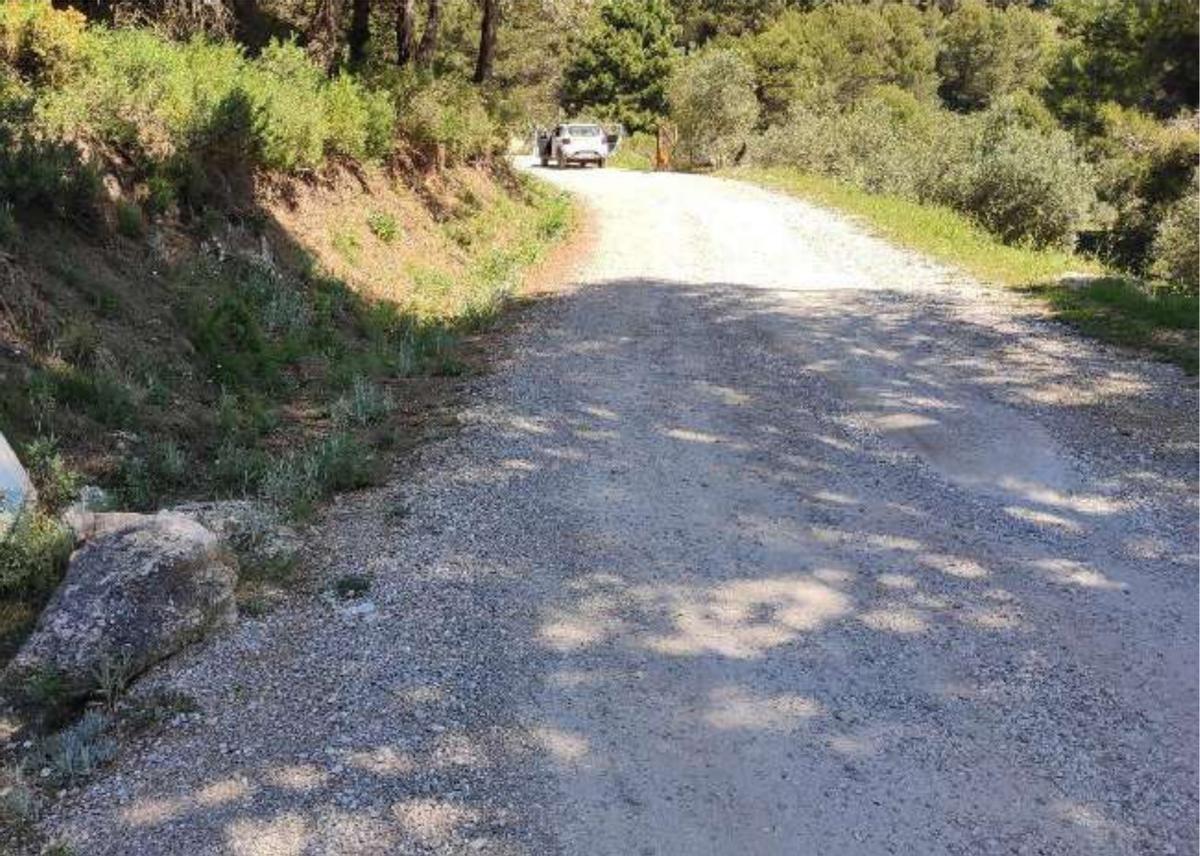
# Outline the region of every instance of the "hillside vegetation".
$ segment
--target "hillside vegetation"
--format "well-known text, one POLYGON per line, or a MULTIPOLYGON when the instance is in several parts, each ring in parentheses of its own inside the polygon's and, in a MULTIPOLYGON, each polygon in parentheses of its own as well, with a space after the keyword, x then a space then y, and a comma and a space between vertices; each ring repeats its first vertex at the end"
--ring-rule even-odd
MULTIPOLYGON (((743 167, 741 177, 765 181, 864 217, 893 237, 989 278, 1043 295, 1063 319, 1123 344, 1141 345, 1193 368, 1200 273, 1196 171, 1200 148, 1197 120, 1197 2, 1125 3, 1114 0, 1061 0, 1052 4, 947 0, 938 3, 766 2, 747 4, 603 0, 593 25, 580 39, 585 50, 564 69, 567 108, 593 110, 641 131, 669 121, 679 133, 674 162, 691 169, 743 167), (668 58, 672 69, 669 80, 647 84, 640 70, 668 58), (1058 283, 1062 273, 1101 276, 1094 287, 1058 283), (686 50, 664 49, 658 33, 673 27, 686 50), (602 66, 601 84, 580 85, 602 66), (928 235, 917 223, 941 225, 928 235)), ((635 148, 615 160, 639 169, 652 166, 643 137, 634 136, 635 148)))
POLYGON ((146 511, 186 498, 259 497, 284 518, 304 519, 331 493, 372 483, 385 473, 390 453, 419 439, 421 413, 441 399, 446 380, 470 370, 475 357, 464 343, 491 323, 529 269, 571 225, 566 199, 514 173, 500 157, 505 135, 480 95, 460 80, 413 76, 384 83, 342 71, 330 74, 294 41, 271 41, 253 54, 231 41, 198 36, 176 41, 157 30, 90 25, 82 14, 30 0, 0 6, 0 357, 0 426, 25 459, 39 488, 40 512, 25 517, 0 551, 0 651, 11 651, 57 581, 70 544, 56 516, 88 482, 105 488, 108 507, 146 511))
MULTIPOLYGON (((404 440, 394 425, 425 378, 458 374, 465 367, 455 342, 492 318, 527 266, 568 226, 566 202, 512 174, 499 156, 534 124, 577 115, 619 121, 633 135, 613 163, 650 168, 656 132, 667 122, 678 135, 675 162, 689 168, 727 168, 865 217, 891 237, 961 265, 980 276, 1042 294, 1062 318, 1118 342, 1141 345, 1194 368, 1198 281, 1196 1, 1061 0, 1051 5, 952 0, 931 3, 649 0, 499 0, 181 2, 7 0, 0 9, 0 423, 33 466, 47 515, 67 504, 84 481, 100 483, 122 508, 151 508, 184 496, 262 496, 288 516, 305 516, 327 494, 374 478, 373 450, 404 440), (1097 277, 1092 283, 1061 282, 1066 273, 1097 277)), ((0 592, 21 616, 53 585, 63 552, 60 530, 43 520, 9 541, 0 566, 0 592)))

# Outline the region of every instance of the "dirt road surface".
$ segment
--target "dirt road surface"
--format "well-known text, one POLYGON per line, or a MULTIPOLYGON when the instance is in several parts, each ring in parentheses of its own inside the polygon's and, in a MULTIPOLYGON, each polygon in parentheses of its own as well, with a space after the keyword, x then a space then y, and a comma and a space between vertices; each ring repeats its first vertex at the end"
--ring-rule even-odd
POLYGON ((316 596, 225 633, 142 683, 189 693, 202 710, 129 750, 101 779, 63 800, 43 825, 84 853, 263 854, 405 853, 600 856, 875 854, 1186 854, 1197 852, 1196 384, 1174 368, 1109 350, 1039 318, 1032 306, 882 243, 836 215, 759 189, 713 178, 594 170, 536 170, 586 202, 599 235, 572 294, 528 312, 497 371, 475 380, 460 430, 422 450, 412 471, 386 488, 340 501, 324 519, 316 571, 327 582, 349 572, 373 575, 368 599, 344 603, 316 596))

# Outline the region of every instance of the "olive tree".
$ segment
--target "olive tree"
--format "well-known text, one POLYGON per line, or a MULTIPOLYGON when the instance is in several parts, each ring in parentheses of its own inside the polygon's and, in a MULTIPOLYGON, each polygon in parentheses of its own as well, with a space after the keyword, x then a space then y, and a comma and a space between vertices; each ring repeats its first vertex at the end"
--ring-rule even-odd
POLYGON ((733 50, 704 50, 690 57, 677 68, 671 80, 668 91, 671 116, 679 129, 679 151, 682 156, 693 164, 719 166, 727 165, 743 147, 758 118, 759 109, 754 90, 754 71, 747 61, 733 50))

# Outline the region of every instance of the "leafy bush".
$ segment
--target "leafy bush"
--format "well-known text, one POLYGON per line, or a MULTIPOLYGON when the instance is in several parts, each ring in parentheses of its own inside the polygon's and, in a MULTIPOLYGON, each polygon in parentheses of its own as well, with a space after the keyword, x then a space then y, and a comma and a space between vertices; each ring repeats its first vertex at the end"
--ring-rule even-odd
POLYGON ((1111 262, 1138 273, 1145 272, 1160 225, 1169 208, 1188 193, 1194 185, 1195 168, 1200 157, 1200 133, 1195 116, 1184 114, 1169 122, 1159 122, 1141 112, 1111 103, 1100 106, 1096 111, 1100 132, 1091 142, 1092 158, 1097 164, 1099 197, 1111 210, 1111 222, 1101 250, 1111 262))
MULTIPOLYGON (((260 146, 260 156, 264 167, 292 171, 316 168, 323 160, 328 145, 335 150, 337 146, 330 131, 330 118, 322 89, 325 83, 322 73, 296 43, 275 41, 266 47, 246 78, 246 93, 255 115, 255 133, 260 146)), ((353 119, 343 114, 339 116, 341 141, 344 145, 354 136, 353 119)), ((343 107, 335 97, 332 102, 339 108, 343 107)))
POLYGON ((1194 296, 1200 293, 1200 202, 1193 178, 1191 193, 1168 206, 1158 226, 1152 248, 1150 272, 1153 276, 1170 284, 1173 290, 1194 296))
POLYGON ((693 164, 722 166, 731 161, 737 152, 745 146, 747 137, 757 120, 758 105, 753 88, 753 69, 737 53, 727 50, 709 50, 694 56, 678 67, 670 83, 668 94, 672 117, 678 126, 680 137, 679 154, 693 164))
POLYGON ((24 450, 27 469, 37 491, 39 505, 50 514, 56 514, 77 498, 81 484, 81 477, 67 465, 58 448, 57 442, 52 438, 39 438, 27 444, 24 450))
POLYGON ((1002 99, 985 112, 967 118, 929 106, 897 87, 880 87, 850 110, 820 113, 802 109, 795 111, 787 124, 770 129, 750 148, 753 161, 765 165, 790 165, 844 180, 864 189, 947 205, 972 217, 1006 241, 1040 246, 1069 244, 1093 207, 1092 174, 1068 134, 1056 129, 1039 103, 1024 96, 1002 99))
POLYGON ((0 125, 0 199, 4 200, 7 211, 25 215, 43 213, 86 224, 95 220, 100 183, 97 172, 80 157, 78 150, 73 145, 40 140, 28 134, 18 134, 0 125))
POLYGON ((12 207, 11 203, 5 202, 0 204, 0 245, 4 245, 12 243, 16 238, 18 234, 18 229, 16 221, 12 211, 12 207))
POLYGON ((311 514, 317 501, 336 492, 354 489, 370 484, 375 475, 375 460, 365 447, 349 433, 337 433, 307 448, 276 459, 263 475, 260 492, 274 507, 294 518, 302 518, 311 514))
POLYGON ((49 769, 51 782, 60 786, 76 783, 89 776, 116 755, 116 745, 110 734, 114 724, 108 716, 95 710, 88 710, 78 721, 40 742, 36 748, 40 764, 49 769))
POLYGON ((73 540, 68 530, 53 517, 40 510, 29 510, 21 513, 7 533, 0 541, 0 593, 7 595, 34 595, 46 593, 53 589, 61 577, 73 546, 73 540))
POLYGON ((26 80, 51 84, 61 83, 73 75, 78 67, 82 49, 85 19, 83 14, 75 10, 55 10, 48 0, 7 0, 0 8, 0 66, 6 65, 26 80))
POLYGON ((137 239, 143 236, 145 229, 142 210, 136 203, 120 200, 116 206, 117 228, 118 233, 128 238, 137 239))
POLYGON ((942 77, 941 95, 948 104, 960 109, 979 109, 987 106, 1001 96, 1020 90, 1039 91, 1046 87, 1048 70, 1056 58, 1059 46, 1052 19, 1045 15, 1015 4, 1002 8, 987 5, 981 0, 965 0, 947 18, 941 35, 942 43, 937 62, 938 70, 942 77))
POLYGON ((331 410, 334 421, 339 424, 365 426, 379 421, 394 409, 394 402, 391 397, 385 390, 362 375, 356 375, 353 380, 350 391, 335 402, 331 410))
POLYGON ((612 166, 629 170, 648 171, 654 169, 657 141, 654 135, 644 132, 637 132, 621 140, 615 154, 610 157, 608 162, 612 166))
POLYGON ((82 55, 85 71, 65 85, 39 89, 35 110, 38 126, 52 137, 96 137, 134 156, 145 171, 164 164, 177 173, 191 154, 202 159, 227 154, 228 165, 294 172, 315 169, 329 153, 360 159, 383 156, 389 148, 396 120, 388 93, 369 90, 347 75, 330 80, 294 42, 273 41, 251 60, 234 44, 195 39, 185 43, 169 42, 150 31, 137 29, 86 30, 82 55))
POLYGON ((400 228, 395 217, 389 213, 376 211, 369 214, 367 218, 367 224, 369 229, 377 238, 385 243, 392 243, 400 235, 400 228))
POLYGON ((844 113, 818 113, 801 108, 793 112, 789 122, 770 129, 751 149, 752 159, 764 165, 797 165, 821 174, 835 177, 871 191, 916 196, 920 193, 919 181, 929 142, 928 134, 922 134, 921 122, 899 118, 881 101, 869 99, 858 108, 844 113))
POLYGON ((131 426, 136 418, 135 400, 128 385, 108 371, 65 366, 56 366, 35 377, 39 384, 43 384, 52 401, 84 413, 104 425, 117 428, 131 426))
POLYGON ((390 147, 395 123, 395 111, 388 94, 365 90, 352 76, 341 74, 324 88, 325 108, 329 129, 326 147, 329 152, 360 159, 385 155, 390 147))
POLYGON ((797 106, 820 112, 850 106, 880 84, 893 84, 927 101, 936 89, 934 30, 937 22, 937 12, 923 13, 914 8, 895 4, 879 7, 832 3, 807 12, 794 11, 783 14, 761 33, 738 43, 755 69, 755 86, 761 100, 764 118, 768 124, 781 123, 797 106))
POLYGON ((1067 133, 1059 130, 1046 135, 1013 123, 998 130, 994 139, 987 140, 982 148, 968 196, 958 204, 1006 242, 1028 243, 1036 247, 1056 246, 1071 248, 1077 231, 1095 201, 1090 171, 1067 133))
POLYGON ((505 142, 499 128, 489 115, 478 89, 462 81, 442 77, 427 83, 409 80, 401 85, 399 126, 404 135, 418 147, 430 152, 441 150, 451 163, 475 160, 503 150, 505 142))

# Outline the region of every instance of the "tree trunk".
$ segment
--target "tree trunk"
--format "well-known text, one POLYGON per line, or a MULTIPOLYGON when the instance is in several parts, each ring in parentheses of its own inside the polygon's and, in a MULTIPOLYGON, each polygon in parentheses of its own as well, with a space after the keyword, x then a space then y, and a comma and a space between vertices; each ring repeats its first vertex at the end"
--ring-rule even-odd
POLYGON ((349 52, 349 60, 352 66, 360 66, 366 59, 367 49, 370 37, 370 26, 371 0, 353 0, 351 14, 351 19, 347 37, 349 52))
POLYGON ((475 84, 483 84, 491 78, 493 69, 497 35, 500 13, 500 0, 482 0, 482 17, 479 47, 474 77, 475 84))
POLYGON ((425 29, 419 44, 416 57, 417 65, 423 68, 431 67, 437 48, 439 33, 441 10, 441 0, 428 0, 428 14, 425 29))
POLYGON ((415 0, 398 0, 397 19, 397 64, 402 67, 413 61, 416 48, 415 13, 415 0))
POLYGON ((328 72, 332 72, 337 64, 340 51, 339 0, 319 0, 307 33, 307 49, 310 56, 328 72))

